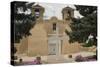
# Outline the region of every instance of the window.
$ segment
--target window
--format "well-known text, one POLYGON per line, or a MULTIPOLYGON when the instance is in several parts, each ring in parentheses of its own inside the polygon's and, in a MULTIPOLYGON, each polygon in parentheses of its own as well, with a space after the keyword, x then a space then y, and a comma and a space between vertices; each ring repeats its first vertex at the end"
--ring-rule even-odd
POLYGON ((68 9, 67 14, 67 18, 65 18, 65 20, 69 20, 71 17, 71 13, 68 9))
POLYGON ((56 31, 56 23, 53 23, 53 31, 56 31))
POLYGON ((72 16, 71 15, 71 12, 69 10, 68 12, 68 17, 72 16))
POLYGON ((35 9, 35 16, 38 18, 40 14, 39 9, 35 9))

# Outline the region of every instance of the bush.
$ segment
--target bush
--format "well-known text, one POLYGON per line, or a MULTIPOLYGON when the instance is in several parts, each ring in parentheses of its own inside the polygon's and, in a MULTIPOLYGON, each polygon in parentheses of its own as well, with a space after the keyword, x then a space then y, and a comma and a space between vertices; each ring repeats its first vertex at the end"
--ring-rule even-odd
POLYGON ((79 55, 75 57, 75 61, 80 62, 81 62, 83 61, 83 57, 80 55, 79 55))

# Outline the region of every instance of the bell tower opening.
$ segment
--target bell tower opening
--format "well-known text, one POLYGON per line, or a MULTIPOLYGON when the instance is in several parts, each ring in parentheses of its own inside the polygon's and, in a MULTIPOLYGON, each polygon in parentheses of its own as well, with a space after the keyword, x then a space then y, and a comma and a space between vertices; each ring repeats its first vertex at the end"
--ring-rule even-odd
POLYGON ((44 9, 43 7, 38 4, 36 6, 35 4, 32 8, 32 13, 36 18, 37 19, 43 19, 44 9))
POLYGON ((65 7, 64 9, 63 7, 62 13, 62 17, 64 21, 72 20, 70 19, 73 18, 74 16, 74 9, 73 9, 69 7, 65 7))
POLYGON ((40 14, 40 13, 39 9, 35 9, 35 14, 36 18, 39 18, 40 14))

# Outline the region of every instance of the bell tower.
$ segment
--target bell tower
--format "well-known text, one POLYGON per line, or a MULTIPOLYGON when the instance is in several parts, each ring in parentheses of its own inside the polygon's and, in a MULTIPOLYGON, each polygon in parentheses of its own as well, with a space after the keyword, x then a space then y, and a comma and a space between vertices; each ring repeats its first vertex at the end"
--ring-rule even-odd
POLYGON ((43 19, 44 9, 43 7, 38 4, 36 6, 35 4, 32 8, 32 15, 35 16, 36 19, 43 19))
POLYGON ((69 7, 65 7, 64 9, 63 7, 62 14, 62 18, 66 23, 66 21, 70 21, 72 17, 73 19, 74 15, 74 9, 73 9, 69 7))

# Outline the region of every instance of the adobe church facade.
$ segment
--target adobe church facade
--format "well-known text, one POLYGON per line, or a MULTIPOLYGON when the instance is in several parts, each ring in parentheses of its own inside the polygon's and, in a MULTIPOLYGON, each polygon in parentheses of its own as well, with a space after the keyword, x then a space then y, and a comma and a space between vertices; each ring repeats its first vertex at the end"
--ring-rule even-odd
POLYGON ((81 48, 80 44, 76 42, 74 43, 69 43, 69 37, 65 32, 66 29, 67 31, 71 32, 70 23, 72 23, 71 18, 74 17, 74 10, 72 8, 68 7, 63 8, 62 11, 62 20, 60 20, 56 17, 54 16, 50 18, 52 19, 48 19, 44 20, 43 18, 45 10, 45 8, 39 5, 35 5, 34 7, 33 5, 32 14, 35 15, 36 19, 36 23, 35 25, 30 31, 32 35, 31 35, 27 37, 23 37, 23 39, 19 42, 21 43, 15 43, 14 45, 16 46, 17 50, 17 54, 24 54, 28 56, 32 56, 43 55, 41 56, 48 55, 59 55, 78 52, 82 49, 81 48))

